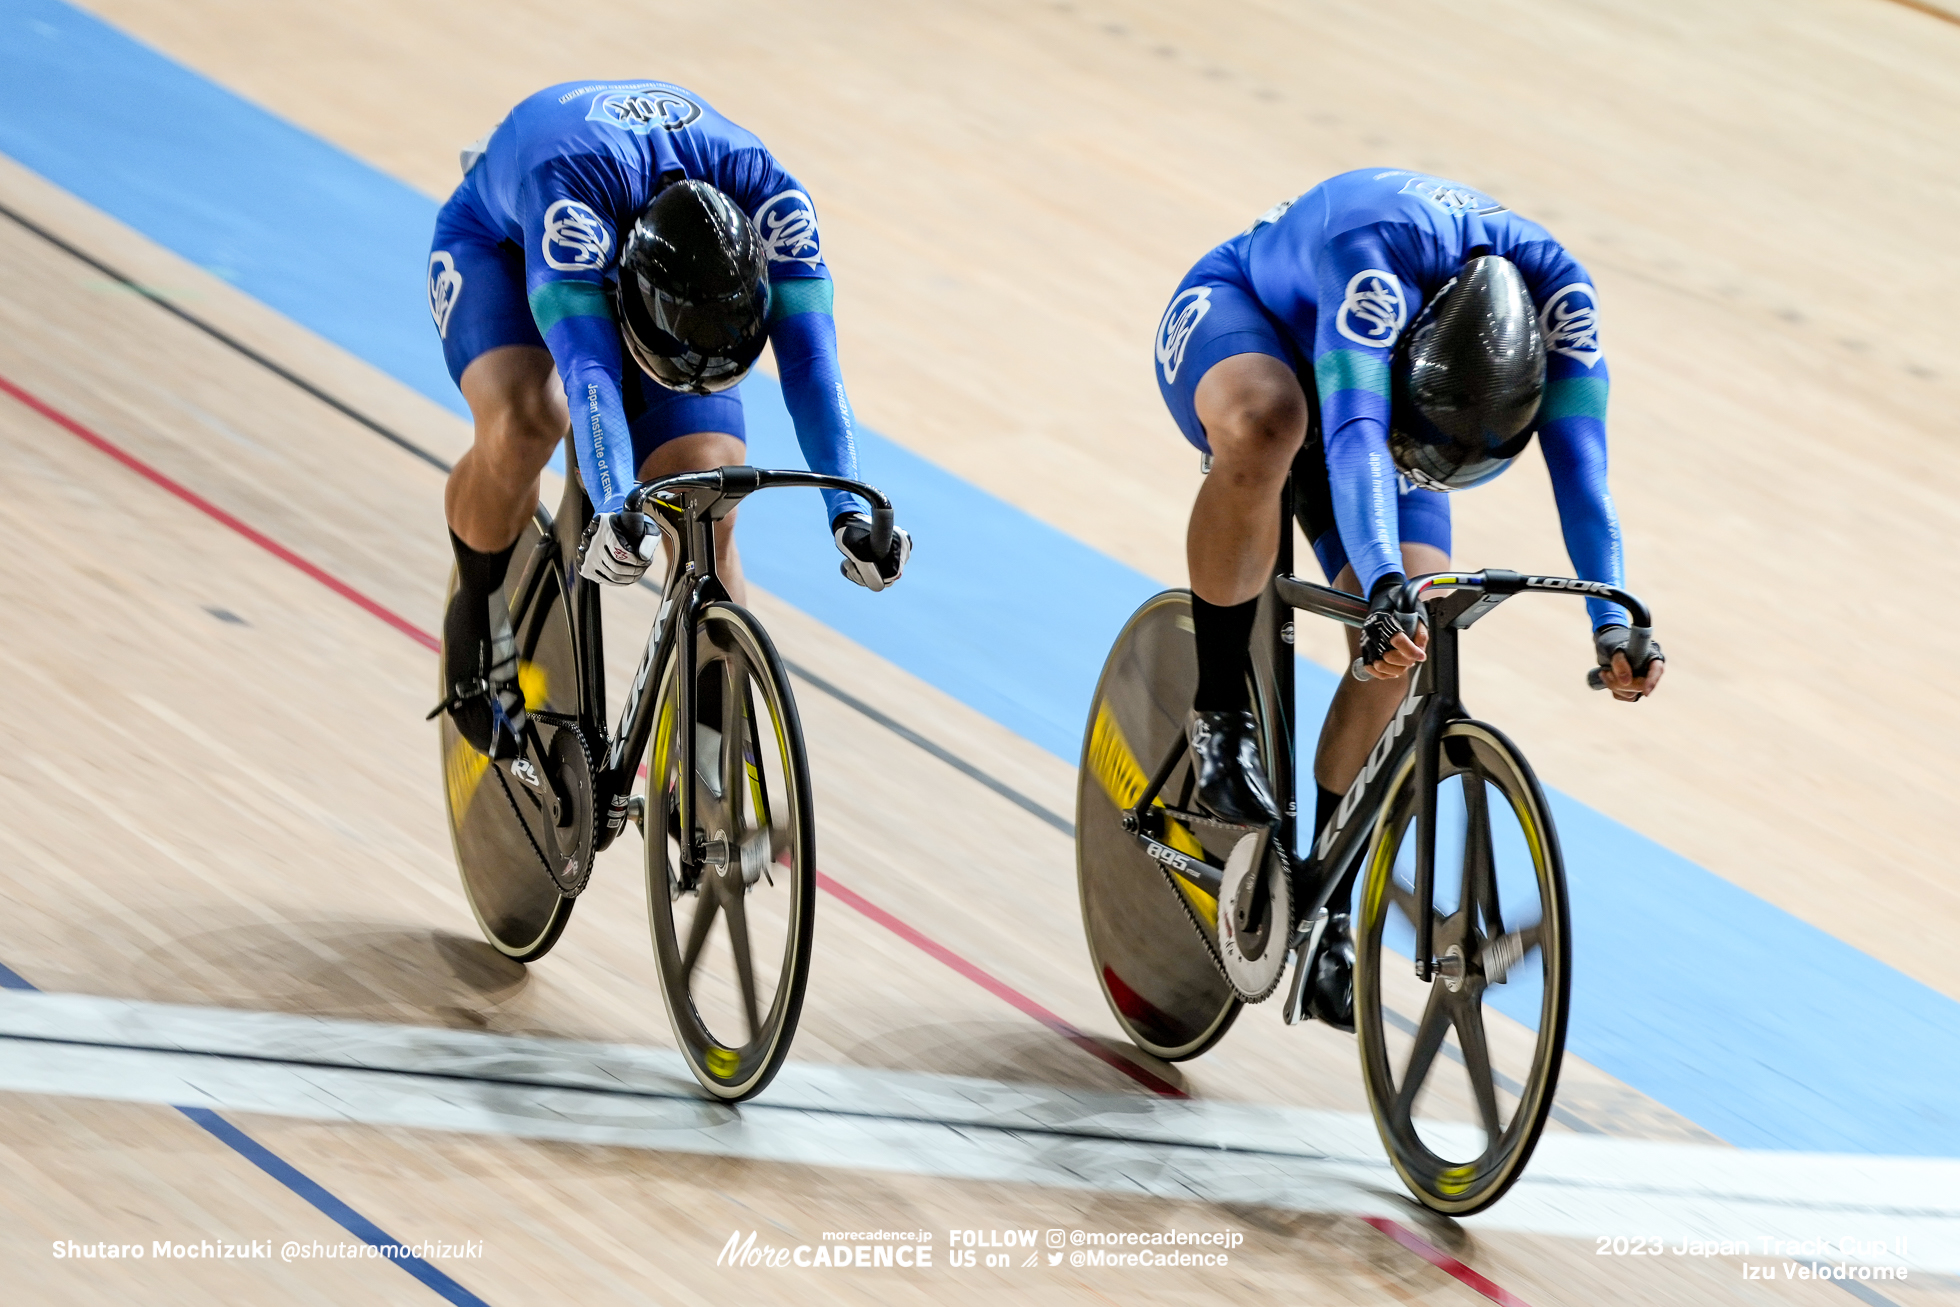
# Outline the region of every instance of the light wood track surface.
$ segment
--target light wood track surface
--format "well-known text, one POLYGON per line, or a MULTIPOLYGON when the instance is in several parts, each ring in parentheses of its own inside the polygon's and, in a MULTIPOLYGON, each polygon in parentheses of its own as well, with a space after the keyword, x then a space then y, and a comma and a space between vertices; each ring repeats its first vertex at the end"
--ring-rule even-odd
MULTIPOLYGON (((0 507, 0 538, 12 559, 0 595, 38 634, 10 642, 15 745, 0 762, 8 964, 43 989, 664 1045, 633 836, 607 857, 553 957, 527 971, 477 940, 441 831, 426 649, 13 401, 0 404, 0 461, 12 493, 0 507), (68 543, 105 520, 143 547, 115 568, 79 559, 68 543)), ((438 473, 7 223, 0 231, 0 374, 425 628, 437 624, 443 570, 438 473)), ((649 1258, 673 1277, 707 1276, 726 1232, 700 1213, 711 1200, 773 1210, 796 1229, 886 1225, 915 1210, 935 1228, 1175 1217, 1163 1204, 637 1153, 253 1121, 253 1133, 401 1238, 426 1238, 430 1211, 499 1249, 488 1283, 467 1263, 443 1268, 479 1291, 573 1279, 597 1301, 629 1301, 649 1258), (536 1251, 541 1229, 600 1224, 570 1271, 536 1251), (668 1229, 673 1253, 621 1253, 668 1229)), ((1066 838, 828 697, 803 688, 827 872, 1114 1048, 1118 1043, 1083 954, 1066 838), (1009 855, 943 818, 949 793, 1009 855)), ((266 1185, 268 1233, 334 1239, 338 1231, 167 1109, 8 1098, 0 1122, 23 1161, 8 1168, 7 1201, 34 1216, 7 1237, 39 1269, 23 1301, 113 1300, 135 1282, 128 1267, 46 1265, 49 1238, 244 1237, 257 1229, 207 1190, 266 1185)), ((1139 1093, 1137 1085, 895 936, 826 896, 798 1058, 1139 1093)), ((11 165, 0 168, 0 198, 158 287, 446 456, 457 452, 460 423, 11 165)), ((756 604, 790 655, 1052 807, 1068 808, 1070 768, 765 595, 756 604)), ((1248 1271, 1327 1301, 1457 1301, 1464 1291, 1355 1221, 1236 1210, 1210 1214, 1272 1235, 1248 1271)), ((1283 1031, 1270 1007, 1254 1010, 1207 1060, 1153 1070, 1195 1094, 1364 1111, 1351 1041, 1316 1026, 1283 1031)), ((145 1271, 161 1295, 253 1302, 289 1279, 328 1300, 413 1300, 425 1291, 389 1267, 304 1271, 173 1266, 145 1271)), ((1643 1138, 1707 1139, 1696 1127, 1595 1069, 1569 1058, 1561 1106, 1588 1129, 1643 1138)), ((1548 1259, 1586 1254, 1566 1241, 1491 1234, 1455 1249, 1488 1272, 1542 1279, 1548 1259)), ((623 677, 653 600, 628 592, 613 605, 614 671, 623 677)), ((1143 1300, 1190 1301, 1217 1285, 1172 1279, 1136 1292, 1143 1300)), ((1672 1267, 1654 1271, 1653 1301, 1671 1301, 1672 1267)), ((1098 1291, 1048 1286, 1060 1301, 1098 1291)))
MULTIPOLYGON (((1926 602, 1914 569, 1937 563, 1960 522, 1960 458, 1949 435, 1960 392, 1960 269, 1949 240, 1960 175, 1949 163, 1960 126, 1960 26, 1884 0, 1552 4, 1543 0, 1451 9, 1411 1, 1199 6, 1130 1, 692 5, 595 0, 569 15, 519 0, 266 6, 231 0, 98 0, 89 7, 197 69, 436 196, 453 187, 456 151, 538 85, 596 75, 661 75, 697 89, 769 142, 816 195, 837 280, 846 377, 866 423, 1167 583, 1182 581, 1183 523, 1198 474, 1151 381, 1148 341, 1172 287, 1198 256, 1277 200, 1350 166, 1412 166, 1477 184, 1554 229, 1596 275, 1614 376, 1613 481, 1629 540, 1630 582, 1654 604, 1673 664, 1665 695, 1629 711, 1586 693, 1583 619, 1545 604, 1479 628, 1470 701, 1495 705, 1550 782, 1947 994, 1960 998, 1960 891, 1949 871, 1960 701, 1916 664, 1960 635, 1953 607, 1926 602)), ((1567 567, 1541 462, 1535 456, 1457 506, 1459 562, 1558 571, 1567 567)), ((1304 652, 1333 663, 1339 651, 1319 633, 1304 652)))
MULTIPOLYGON (((116 0, 91 9, 221 82, 437 196, 452 185, 455 151, 530 89, 560 78, 648 73, 692 85, 775 146, 822 206, 852 397, 867 424, 1156 577, 1180 583, 1182 526, 1197 470, 1155 398, 1147 349, 1161 306, 1186 266, 1274 201, 1344 167, 1415 165, 1484 186, 1565 238, 1601 283, 1616 381, 1614 482, 1631 540, 1632 584, 1655 603, 1675 666, 1666 695, 1629 712, 1583 692, 1584 630, 1570 614, 1519 611, 1480 627, 1474 701, 1495 702, 1550 782, 1956 998, 1960 899, 1947 866, 1960 701, 1898 663, 1899 632, 1938 650, 1960 622, 1908 576, 1955 533, 1956 265, 1944 242, 1960 186, 1946 160, 1960 128, 1960 29, 1878 0, 1728 6, 1503 4, 1476 14, 1413 5, 684 5, 350 4, 315 8, 116 0)), ((527 974, 479 945, 441 832, 426 651, 22 409, 0 400, 6 608, 32 622, 10 645, 14 747, 0 758, 11 965, 44 988, 665 1044, 631 835, 607 859, 552 961, 527 974), (76 564, 73 542, 110 528, 143 545, 118 565, 76 564)), ((912 1213, 930 1227, 1219 1219, 1154 1203, 562 1146, 253 1120, 248 1129, 396 1233, 440 1211, 492 1245, 489 1261, 444 1268, 492 1300, 691 1301, 727 1295, 711 1264, 729 1229, 779 1222, 803 1235, 912 1213)), ((0 371, 426 628, 435 630, 445 567, 438 474, 0 223, 0 371)), ((1065 839, 825 697, 799 687, 818 785, 824 869, 1094 1035, 1115 1040, 1084 958, 1065 839), (931 816, 954 790, 1018 850, 1007 866, 931 816)), ((428 1293, 392 1268, 171 1267, 182 1281, 50 1271, 44 1241, 102 1218, 221 1235, 265 1214, 297 1235, 338 1232, 166 1109, 10 1098, 0 1109, 19 1301, 115 1301, 155 1290, 222 1301, 427 1301, 428 1293)), ((1130 1082, 828 898, 798 1058, 1130 1090, 1130 1082)), ((448 458, 468 439, 456 419, 0 161, 0 193, 448 458)), ((1124 1283, 1124 1300, 1189 1301, 1284 1292, 1301 1301, 1470 1302, 1475 1296, 1352 1220, 1233 1212, 1253 1246, 1232 1279, 1124 1283)), ((787 653, 1050 805, 1069 810, 1071 769, 766 596, 756 604, 787 653)), ((1531 1303, 1757 1301, 1728 1262, 1601 1270, 1588 1245, 1491 1235, 1454 1250, 1531 1303)), ((1155 1070, 1196 1093, 1362 1111, 1351 1042, 1317 1027, 1286 1032, 1261 1008, 1201 1063, 1155 1070)), ((1563 568, 1549 494, 1535 462, 1458 505, 1463 563, 1563 568)), ((1594 1069, 1569 1061, 1560 1103, 1609 1132, 1687 1139, 1696 1128, 1594 1069)), ((630 595, 610 627, 623 670, 651 601, 630 595)), ((891 1281, 893 1299, 1002 1292, 983 1272, 967 1288, 891 1281)), ((1775 1301, 1840 1301, 1841 1291, 1778 1286, 1775 1301)), ((1101 1300, 1111 1287, 1071 1281, 1055 1300, 1101 1300)))

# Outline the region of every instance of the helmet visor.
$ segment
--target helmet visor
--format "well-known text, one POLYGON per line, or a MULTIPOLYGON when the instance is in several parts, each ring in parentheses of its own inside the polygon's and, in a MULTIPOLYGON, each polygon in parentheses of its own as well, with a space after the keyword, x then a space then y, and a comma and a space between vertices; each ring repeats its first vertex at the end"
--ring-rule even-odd
POLYGON ((638 367, 661 386, 686 393, 710 394, 735 386, 757 361, 766 339, 770 292, 766 281, 759 283, 752 292, 689 302, 653 285, 644 277, 637 277, 640 294, 622 293, 616 297, 624 342, 638 367))

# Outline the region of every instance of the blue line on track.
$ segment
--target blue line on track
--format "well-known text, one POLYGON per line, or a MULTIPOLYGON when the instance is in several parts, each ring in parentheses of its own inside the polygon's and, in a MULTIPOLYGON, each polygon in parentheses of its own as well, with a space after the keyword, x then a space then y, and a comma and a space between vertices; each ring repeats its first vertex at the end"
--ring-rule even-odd
MULTIPOLYGON (((388 1250, 405 1247, 327 1189, 217 1113, 207 1108, 173 1105, 175 1109, 365 1243, 381 1251, 381 1255, 457 1307, 490 1307, 487 1303, 421 1257, 409 1255, 391 1255, 388 1250)), ((40 992, 36 986, 0 962, 0 988, 40 992)))
MULTIPOLYGON (((1732 1143, 1748 1147, 1960 1157, 1960 1004, 1573 800, 1552 794, 1574 899, 1575 979, 1569 1049, 1732 1143)), ((436 201, 268 113, 61 0, 0 0, 0 151, 454 411, 462 412, 421 298, 436 201)), ((842 583, 828 547, 812 547, 822 512, 815 496, 759 496, 743 507, 744 561, 754 581, 920 678, 1072 763, 1078 751, 1085 709, 1110 638, 1158 583, 871 432, 860 433, 865 475, 891 494, 920 541, 904 585, 876 596, 842 583)), ((746 382, 752 462, 801 465, 776 384, 759 375, 746 382)), ((1300 662, 1300 721, 1315 721, 1336 683, 1332 672, 1300 662)))

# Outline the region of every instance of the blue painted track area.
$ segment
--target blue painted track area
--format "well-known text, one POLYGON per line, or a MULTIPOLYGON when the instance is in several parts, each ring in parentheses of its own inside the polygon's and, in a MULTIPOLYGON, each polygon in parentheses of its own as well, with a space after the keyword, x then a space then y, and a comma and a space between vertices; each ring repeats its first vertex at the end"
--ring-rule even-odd
MULTIPOLYGON (((1960 1157, 1960 1005, 1577 802, 1554 795, 1574 899, 1577 970, 1571 1051, 1741 1147, 1960 1157)), ((49 0, 0 0, 0 152, 459 414, 424 303, 424 262, 437 202, 72 8, 49 0)), ((864 475, 890 493, 920 544, 904 585, 874 597, 840 580, 813 499, 764 495, 743 511, 744 557, 755 582, 1041 747, 1074 762, 1090 692, 1109 640, 1157 582, 953 476, 871 432, 861 434, 864 475)), ((800 460, 775 384, 760 376, 746 384, 753 462, 780 467, 800 460)), ((1335 680, 1327 670, 1302 664, 1301 720, 1316 721, 1335 680)))

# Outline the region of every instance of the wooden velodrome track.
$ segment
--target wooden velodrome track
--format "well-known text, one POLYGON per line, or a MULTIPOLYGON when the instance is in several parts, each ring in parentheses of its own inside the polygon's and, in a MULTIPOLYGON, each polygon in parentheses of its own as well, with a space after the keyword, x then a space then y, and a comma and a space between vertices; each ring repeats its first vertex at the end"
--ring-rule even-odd
MULTIPOLYGON (((1195 256, 1281 197, 1342 168, 1388 162, 1472 180, 1558 231, 1601 282, 1615 376, 1614 473, 1636 588, 1655 602, 1673 665, 1666 694, 1629 712, 1584 693, 1581 630, 1569 612, 1523 610, 1489 625, 1475 683, 1557 786, 1953 999, 1960 998, 1960 891, 1951 872, 1959 701, 1926 657, 1960 641, 1960 617, 1915 575, 1956 533, 1960 273, 1948 237, 1960 198, 1960 26, 1880 0, 1722 6, 1512 3, 1474 15, 1411 4, 1201 7, 1146 3, 745 6, 348 3, 310 7, 116 0, 92 12, 433 196, 453 185, 456 150, 537 85, 600 72, 645 72, 697 87, 786 158, 823 205, 847 376, 866 425, 1167 584, 1182 579, 1182 523, 1198 474, 1150 385, 1146 343, 1168 291, 1195 256)), ((632 837, 606 859, 559 950, 528 973, 478 945, 441 830, 426 648, 28 408, 0 401, 11 749, 0 755, 6 964, 48 991, 664 1047, 632 837)), ((255 1138, 389 1232, 482 1240, 486 1254, 443 1267, 485 1301, 689 1302, 745 1295, 864 1300, 1476 1301, 1475 1292, 1355 1218, 837 1167, 259 1115, 240 1119, 255 1138), (1141 1228, 1178 1224, 1243 1229, 1232 1266, 1106 1282, 1059 1274, 883 1272, 732 1283, 713 1261, 733 1228, 804 1241, 832 1229, 1141 1228)), ((1082 949, 1067 838, 829 695, 798 685, 819 790, 823 867, 850 896, 827 895, 797 1060, 1137 1095, 1137 1081, 1026 1015, 1030 1006, 1115 1043, 1082 949), (852 903, 872 903, 994 979, 980 986, 852 903)), ((0 222, 0 376, 424 630, 436 628, 446 559, 438 473, 11 224, 0 222)), ((170 1109, 48 1094, 0 1098, 12 1301, 430 1301, 429 1289, 383 1263, 51 1262, 48 1240, 333 1236, 320 1214, 170 1109)), ((468 441, 456 418, 2 159, 0 198, 447 459, 468 441)), ((1836 1286, 1744 1283, 1735 1260, 1601 1261, 1588 1240, 1427 1227, 1423 1233, 1526 1302, 1843 1301, 1836 1286)), ((780 602, 756 604, 792 659, 1058 812, 1072 803, 1068 766, 780 602)), ((1350 1040, 1256 1009, 1204 1060, 1153 1073, 1202 1098, 1364 1112, 1350 1040)), ((1527 468, 1459 505, 1461 562, 1564 568, 1545 480, 1527 468)), ((1559 1100, 1585 1128, 1635 1139, 1706 1140, 1696 1125, 1572 1058, 1559 1100)), ((654 601, 635 592, 612 606, 622 672, 654 601)), ((1951 1300, 1951 1283, 1885 1290, 1893 1302, 1951 1300)))

